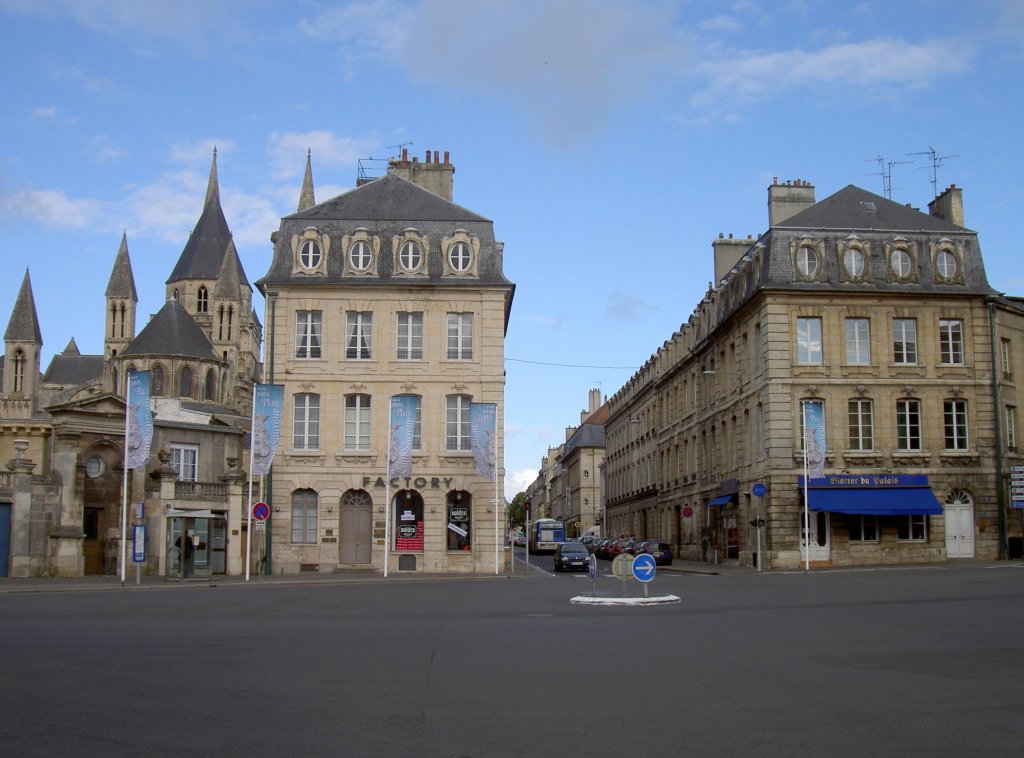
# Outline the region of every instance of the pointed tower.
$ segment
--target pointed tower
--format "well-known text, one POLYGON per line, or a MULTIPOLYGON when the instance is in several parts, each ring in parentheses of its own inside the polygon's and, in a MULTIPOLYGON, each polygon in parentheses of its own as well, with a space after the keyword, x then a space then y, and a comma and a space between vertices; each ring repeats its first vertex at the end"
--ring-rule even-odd
POLYGON ((106 309, 104 340, 104 358, 109 359, 116 357, 135 338, 135 323, 138 298, 127 244, 126 233, 123 233, 121 241, 105 293, 106 309))
POLYGON ((5 334, 5 359, 3 375, 3 394, 9 399, 21 398, 26 399, 36 396, 39 381, 42 339, 28 270, 27 268, 5 334))
POLYGON ((315 205, 315 200, 312 175, 311 166, 311 150, 307 148, 307 161, 297 209, 297 213, 303 211, 315 205))

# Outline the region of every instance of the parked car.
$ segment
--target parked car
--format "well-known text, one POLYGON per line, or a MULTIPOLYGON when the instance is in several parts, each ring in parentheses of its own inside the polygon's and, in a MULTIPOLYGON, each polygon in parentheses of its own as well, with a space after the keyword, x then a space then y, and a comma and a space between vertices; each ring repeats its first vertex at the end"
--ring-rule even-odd
POLYGON ((607 559, 606 548, 612 540, 609 538, 602 538, 595 542, 593 551, 597 558, 602 559, 607 559))
POLYGON ((614 560, 614 558, 626 551, 626 547, 630 541, 625 539, 614 540, 608 547, 607 551, 609 559, 614 560))
POLYGON ((648 540, 640 543, 637 550, 637 554, 644 553, 650 554, 654 559, 656 565, 671 565, 673 559, 671 547, 668 543, 655 540, 648 540))
POLYGON ((589 566, 589 551, 581 542, 564 542, 557 545, 553 556, 554 570, 558 572, 568 570, 587 571, 589 566))

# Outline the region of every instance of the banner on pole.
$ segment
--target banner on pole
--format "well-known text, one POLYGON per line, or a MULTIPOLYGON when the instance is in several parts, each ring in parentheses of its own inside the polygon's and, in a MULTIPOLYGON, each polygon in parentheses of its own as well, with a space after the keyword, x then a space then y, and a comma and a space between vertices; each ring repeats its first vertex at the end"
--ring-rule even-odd
POLYGON ((416 416, 417 396, 411 395, 396 395, 391 398, 390 412, 388 466, 387 476, 389 481, 395 477, 408 477, 412 475, 412 453, 416 416))
POLYGON ((476 473, 490 481, 495 481, 496 475, 496 403, 469 403, 470 437, 471 449, 473 453, 476 473))
POLYGON ((824 420, 824 407, 823 402, 814 400, 803 401, 803 431, 808 473, 811 479, 824 477, 824 468, 826 453, 826 446, 824 420))
POLYGON ((126 452, 125 465, 127 469, 134 469, 146 465, 149 458, 153 432, 153 420, 150 405, 150 371, 135 372, 128 373, 128 381, 126 425, 126 452))
POLYGON ((253 476, 268 474, 279 443, 282 425, 284 386, 277 384, 255 384, 252 424, 252 440, 253 476))

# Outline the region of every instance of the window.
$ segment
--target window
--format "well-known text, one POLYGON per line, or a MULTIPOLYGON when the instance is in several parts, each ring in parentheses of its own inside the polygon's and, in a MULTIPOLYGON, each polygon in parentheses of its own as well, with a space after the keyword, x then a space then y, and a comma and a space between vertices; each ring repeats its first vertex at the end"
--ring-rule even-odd
POLYGON ((1006 406, 1005 411, 1006 442, 1008 450, 1012 452, 1016 451, 1016 436, 1015 432, 1016 424, 1016 408, 1013 406, 1006 406))
POLYGON ((920 401, 915 399, 902 399, 897 401, 897 449, 903 451, 921 451, 920 401))
POLYGON ((216 372, 212 368, 207 371, 204 390, 204 400, 212 402, 216 402, 217 398, 216 387, 216 372))
POLYGON ((407 241, 401 245, 399 258, 400 267, 407 271, 415 271, 419 269, 422 263, 422 252, 419 244, 413 241, 407 241))
POLYGON ((940 319, 939 324, 940 346, 940 362, 945 365, 963 365, 964 361, 963 330, 962 321, 958 319, 940 319))
POLYGON ((299 257, 300 264, 303 268, 310 269, 314 269, 319 266, 322 258, 321 249, 319 243, 315 240, 306 240, 301 245, 299 257))
POLYGON ((396 359, 401 360, 421 360, 423 356, 423 313, 399 312, 397 316, 397 328, 396 359))
POLYGON ((296 358, 321 358, 322 333, 322 311, 298 311, 296 321, 296 358))
POLYGON ((315 491, 307 489, 293 491, 291 509, 291 542, 300 543, 315 544, 317 540, 318 497, 315 491))
POLYGON ((846 343, 847 363, 851 365, 866 365, 870 364, 869 318, 847 318, 845 322, 846 332, 846 343))
POLYGON ((811 278, 815 276, 818 270, 818 257, 817 252, 812 246, 804 245, 797 250, 797 268, 800 275, 804 277, 811 278))
POLYGON ((299 450, 314 450, 319 448, 319 395, 307 393, 294 394, 293 439, 293 448, 299 450))
POLYGON ((1000 344, 1000 363, 1002 378, 1008 381, 1012 381, 1013 377, 1011 357, 1011 341, 1008 339, 1001 339, 1000 344))
POLYGON ((869 515, 847 515, 847 523, 850 542, 877 542, 879 533, 878 526, 878 517, 869 515))
MULTIPOLYGON (((24 351, 20 347, 15 351, 14 360, 14 375, 13 392, 24 392, 24 386, 26 359, 24 351)), ((116 388, 116 379, 114 383, 116 388)))
POLYGON ((360 240, 355 242, 350 246, 349 253, 349 259, 352 269, 359 271, 365 270, 370 266, 372 258, 371 252, 369 244, 365 241, 360 240))
POLYGON ((163 368, 161 364, 156 364, 151 367, 151 395, 158 397, 164 395, 164 385, 165 377, 163 368))
POLYGON ((209 296, 207 288, 204 286, 200 286, 197 291, 197 313, 204 313, 208 312, 209 302, 209 296))
POLYGON ((910 276, 911 272, 912 260, 908 251, 901 249, 897 249, 892 252, 890 258, 890 263, 892 272, 897 278, 904 279, 910 276))
POLYGON ((897 522, 897 533, 899 541, 925 541, 927 538, 927 516, 923 515, 896 516, 897 522))
POLYGON ((895 318, 893 322, 893 348, 894 364, 917 364, 917 350, 916 319, 895 318))
POLYGON ((347 312, 346 317, 346 359, 370 359, 372 355, 372 312, 347 312))
POLYGON ((953 279, 957 276, 958 266, 957 256, 953 252, 946 250, 940 250, 936 256, 936 270, 940 277, 947 280, 953 279))
POLYGON ((454 395, 446 397, 446 438, 445 449, 452 451, 470 450, 470 439, 469 406, 471 398, 465 395, 454 395))
POLYGON ((450 247, 449 252, 449 262, 453 270, 457 272, 465 272, 470 268, 471 262, 471 254, 469 246, 463 242, 457 242, 450 247))
POLYGON ((448 313, 447 318, 447 359, 452 360, 471 360, 473 356, 473 313, 448 313))
POLYGON ((968 436, 967 401, 958 399, 949 399, 944 401, 944 437, 946 450, 967 450, 969 445, 968 436))
POLYGON ((192 369, 188 366, 183 366, 179 374, 179 397, 187 397, 189 398, 193 396, 193 374, 192 369))
POLYGON ((844 266, 848 274, 851 278, 858 279, 864 275, 865 267, 865 257, 864 252, 857 248, 848 248, 844 254, 844 266))
POLYGON ((355 394, 345 396, 344 437, 344 445, 346 450, 369 450, 371 436, 371 396, 363 394, 355 394))
POLYGON ((185 481, 197 481, 197 475, 198 455, 199 449, 197 445, 176 444, 172 443, 170 447, 171 455, 171 466, 176 470, 178 480, 185 481))
POLYGON ((851 450, 858 451, 868 451, 873 450, 873 406, 871 400, 863 399, 849 400, 848 409, 849 445, 851 450))
POLYGON ((820 318, 802 318, 797 318, 797 336, 798 364, 820 365, 822 361, 822 327, 820 318))
POLYGON ((461 491, 448 492, 446 500, 446 510, 448 519, 446 527, 447 541, 447 551, 467 551, 471 549, 471 528, 472 497, 469 492, 461 491))

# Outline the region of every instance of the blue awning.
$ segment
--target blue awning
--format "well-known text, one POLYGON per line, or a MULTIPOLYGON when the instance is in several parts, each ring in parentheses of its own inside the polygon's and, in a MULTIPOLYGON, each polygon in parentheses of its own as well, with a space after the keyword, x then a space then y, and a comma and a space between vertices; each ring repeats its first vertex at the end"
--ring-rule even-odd
POLYGON ((942 506, 930 488, 918 487, 872 488, 812 488, 808 490, 808 506, 810 510, 861 515, 938 515, 943 513, 942 506))
POLYGON ((724 506, 736 502, 737 496, 734 492, 733 494, 723 495, 715 498, 708 503, 709 506, 724 506))

